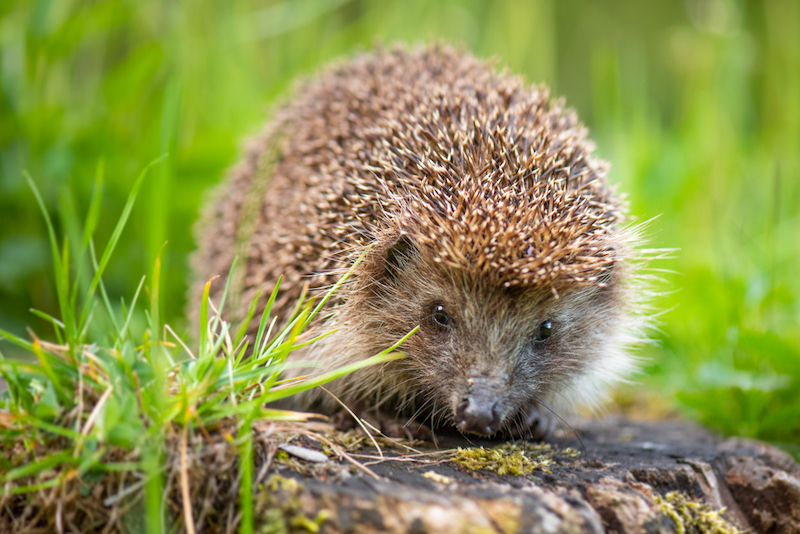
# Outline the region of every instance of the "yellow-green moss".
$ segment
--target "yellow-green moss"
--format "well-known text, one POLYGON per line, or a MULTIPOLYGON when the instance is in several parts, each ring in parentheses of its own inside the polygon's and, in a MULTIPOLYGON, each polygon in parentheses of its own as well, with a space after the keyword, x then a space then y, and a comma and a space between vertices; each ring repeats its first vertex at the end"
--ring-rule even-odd
POLYGON ((256 495, 255 506, 259 534, 286 534, 299 532, 310 533, 317 533, 329 514, 328 510, 320 510, 313 519, 307 516, 302 510, 300 498, 303 487, 297 480, 274 474, 260 487, 256 495))
POLYGON ((518 445, 503 445, 491 448, 482 447, 463 449, 459 448, 453 460, 469 470, 483 469, 495 472, 499 475, 510 474, 518 476, 529 474, 536 468, 548 472, 547 468, 553 460, 549 455, 523 450, 518 445))
POLYGON ((570 447, 571 448, 566 448, 560 451, 560 454, 567 456, 571 458, 576 458, 580 457, 580 451, 570 447))
POLYGON ((423 474, 423 478, 424 477, 443 484, 451 484, 455 482, 454 478, 442 475, 433 471, 428 471, 423 474))
POLYGON ((678 534, 744 534, 741 530, 734 526, 723 517, 724 509, 716 510, 709 504, 692 501, 687 495, 676 491, 667 494, 663 497, 656 495, 654 500, 660 507, 660 511, 670 517, 675 524, 678 534))

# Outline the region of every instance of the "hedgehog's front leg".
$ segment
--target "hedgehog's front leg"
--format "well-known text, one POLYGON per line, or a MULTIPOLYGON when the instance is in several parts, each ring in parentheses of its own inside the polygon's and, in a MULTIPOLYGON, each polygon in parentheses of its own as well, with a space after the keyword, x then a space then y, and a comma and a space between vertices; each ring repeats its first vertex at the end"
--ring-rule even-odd
POLYGON ((512 426, 510 433, 512 438, 516 439, 535 440, 543 440, 552 435, 556 428, 556 416, 548 412, 537 404, 531 402, 523 411, 520 424, 512 426))
MULTIPOLYGON (((367 422, 371 426, 379 430, 383 434, 389 437, 415 439, 428 441, 432 440, 432 433, 429 427, 412 419, 399 417, 374 409, 357 409, 352 412, 360 419, 367 422)), ((343 410, 332 415, 330 420, 338 430, 348 430, 354 428, 358 425, 352 414, 343 410)))

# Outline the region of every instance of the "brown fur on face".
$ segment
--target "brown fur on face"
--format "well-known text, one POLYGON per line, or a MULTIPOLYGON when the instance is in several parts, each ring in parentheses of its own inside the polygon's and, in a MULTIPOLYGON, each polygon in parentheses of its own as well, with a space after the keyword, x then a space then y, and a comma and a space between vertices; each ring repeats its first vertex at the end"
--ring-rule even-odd
MULTIPOLYGON (((296 357, 319 362, 318 373, 367 357, 388 347, 419 324, 421 330, 402 346, 407 359, 349 375, 331 386, 341 400, 409 415, 426 412, 460 424, 479 398, 497 418, 491 424, 469 423, 466 431, 493 433, 496 426, 510 426, 529 402, 596 401, 604 383, 620 379, 633 365, 626 346, 637 342, 642 322, 633 283, 634 235, 623 227, 625 206, 605 180, 607 165, 592 156, 592 146, 574 114, 540 88, 532 88, 468 54, 445 47, 406 49, 401 47, 368 53, 336 65, 298 89, 296 98, 279 110, 266 133, 257 140, 210 205, 197 234, 200 248, 193 261, 198 277, 190 302, 197 302, 204 282, 214 274, 226 275, 235 254, 246 264, 231 286, 232 318, 242 317, 248 301, 262 285, 268 295, 279 275, 285 276, 274 311, 286 321, 305 282, 316 292, 329 286, 367 252, 349 284, 337 294, 317 328, 338 331, 296 357), (546 320, 552 322, 552 336, 537 343, 536 332, 546 320), (453 322, 437 324, 436 306, 453 322)), ((314 393, 296 398, 294 407, 331 409, 335 403, 314 393)))

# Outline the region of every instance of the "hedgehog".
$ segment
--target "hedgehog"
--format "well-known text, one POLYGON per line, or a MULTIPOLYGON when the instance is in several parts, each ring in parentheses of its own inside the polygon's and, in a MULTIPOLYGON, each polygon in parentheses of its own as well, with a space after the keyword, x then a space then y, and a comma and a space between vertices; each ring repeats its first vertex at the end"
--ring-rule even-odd
MULTIPOLYGON (((317 375, 376 354, 419 327, 399 348, 406 357, 336 379, 325 392, 316 388, 293 398, 287 407, 340 417, 340 401, 390 435, 425 436, 436 428, 454 427, 462 433, 540 437, 553 429, 553 413, 600 402, 610 385, 624 380, 637 366, 631 349, 645 339, 638 230, 630 221, 625 200, 607 181, 608 165, 593 155, 594 148, 577 116, 543 86, 528 86, 523 80, 461 49, 438 46, 380 48, 339 61, 296 87, 293 97, 279 106, 265 131, 250 142, 245 156, 213 194, 197 231, 198 250, 192 259, 196 278, 189 301, 197 302, 208 278, 227 275, 235 256, 241 267, 230 283, 227 320, 241 320, 252 297, 261 293, 260 309, 282 275, 272 312, 285 325, 303 292, 321 294, 348 271, 351 277, 335 292, 314 324, 315 332, 331 334, 291 357, 310 366, 297 373, 317 375)), ((218 300, 225 284, 218 284, 211 297, 218 300)))

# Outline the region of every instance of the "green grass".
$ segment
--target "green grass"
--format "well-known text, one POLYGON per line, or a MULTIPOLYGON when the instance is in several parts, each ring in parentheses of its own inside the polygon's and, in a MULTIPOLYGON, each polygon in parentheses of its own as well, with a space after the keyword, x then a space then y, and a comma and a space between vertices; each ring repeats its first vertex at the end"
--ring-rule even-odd
MULTIPOLYGON (((599 154, 613 162, 612 177, 629 195, 633 212, 642 220, 660 216, 650 224, 652 246, 679 249, 672 259, 660 261, 667 292, 657 303, 664 310, 658 345, 644 351, 649 360, 643 383, 676 400, 687 413, 723 431, 778 442, 797 453, 800 442, 800 104, 800 5, 795 0, 747 1, 721 0, 591 2, 574 0, 487 1, 219 1, 180 3, 154 1, 8 1, 0 5, 0 328, 27 339, 26 325, 44 338, 55 336, 51 319, 27 312, 32 307, 68 323, 58 297, 64 286, 53 274, 48 232, 22 172, 35 176, 57 234, 69 236, 70 258, 87 246, 74 214, 92 212, 98 242, 107 243, 143 164, 168 153, 141 187, 139 200, 102 276, 112 309, 121 318, 120 297, 134 294, 142 276, 160 259, 159 299, 149 311, 130 314, 130 323, 142 332, 153 319, 187 330, 182 315, 187 274, 186 255, 193 248, 190 229, 205 191, 237 157, 241 140, 261 127, 270 106, 296 76, 311 73, 322 63, 375 42, 443 40, 461 43, 481 56, 498 56, 501 64, 535 82, 546 82, 576 108, 597 141, 599 154), (104 202, 95 204, 93 191, 101 191, 104 202)), ((93 286, 89 268, 70 274, 84 296, 93 286)), ((89 325, 99 337, 114 327, 101 318, 89 325)))
POLYGON ((238 456, 238 498, 219 505, 229 516, 217 522, 206 516, 197 528, 239 528, 239 532, 251 532, 260 519, 253 515, 253 433, 250 428, 254 421, 303 421, 307 414, 269 408, 268 404, 324 383, 358 369, 398 358, 394 351, 411 333, 376 356, 309 379, 279 381, 290 353, 327 335, 301 341, 299 337, 350 274, 344 275, 318 303, 305 305, 280 332, 274 332, 270 314, 278 288, 270 295, 254 340, 245 338, 246 327, 253 319, 252 311, 237 328, 221 319, 228 288, 227 284, 216 312, 208 296, 213 279, 206 284, 200 307, 198 346, 193 350, 166 324, 160 323, 161 262, 158 256, 146 287, 142 278, 131 300, 120 302, 120 314, 111 304, 102 276, 120 238, 151 163, 137 178, 120 217, 101 255, 95 252, 93 235, 101 196, 97 192, 85 220, 68 219, 69 225, 83 235, 78 256, 70 258, 70 237, 58 238, 33 178, 26 176, 34 196, 41 204, 53 256, 60 320, 36 309, 33 313, 52 324, 57 342, 46 342, 33 335, 31 341, 0 329, 0 337, 33 356, 27 359, 6 359, 0 351, 0 374, 8 388, 0 399, 0 477, 4 487, 0 530, 24 533, 54 526, 51 520, 68 510, 76 528, 89 532, 110 521, 119 527, 123 500, 109 487, 144 489, 144 506, 148 532, 160 532, 195 521, 203 501, 204 478, 214 474, 219 462, 186 461, 187 450, 193 455, 229 435, 238 456), (143 286, 151 307, 144 309, 146 327, 140 332, 130 324, 137 309, 142 309, 143 286), (181 492, 184 514, 170 514, 164 507, 174 493, 181 492), (94 323, 101 313, 111 325, 96 338, 94 323), (84 499, 89 493, 113 505, 95 508, 84 499), (190 486, 188 473, 200 470, 200 482, 190 486), (177 484, 174 463, 169 457, 180 456, 177 484), (90 278, 87 290, 80 275, 90 278))

